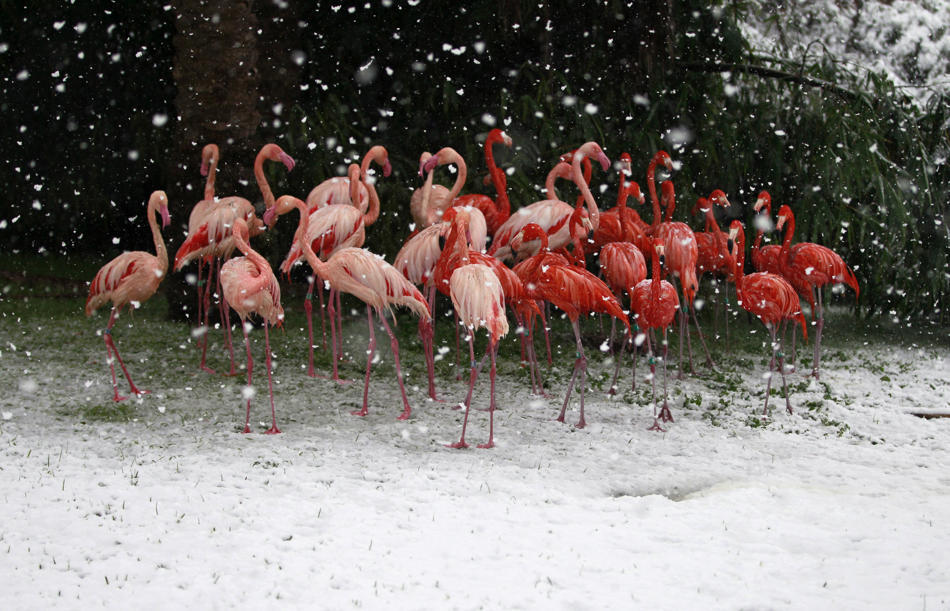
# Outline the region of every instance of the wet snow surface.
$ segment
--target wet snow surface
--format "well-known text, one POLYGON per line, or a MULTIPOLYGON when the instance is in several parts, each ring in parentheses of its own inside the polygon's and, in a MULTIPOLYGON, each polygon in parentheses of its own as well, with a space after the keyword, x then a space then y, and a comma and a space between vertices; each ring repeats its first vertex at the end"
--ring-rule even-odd
MULTIPOLYGON (((820 384, 792 374, 794 415, 785 414, 780 396, 771 423, 760 425, 765 350, 735 351, 721 358, 721 372, 671 380, 674 421, 665 434, 652 432, 648 389, 641 360, 639 390, 629 391, 630 369, 625 367, 622 396, 608 401, 600 389, 588 393, 586 430, 555 422, 572 358, 569 335, 550 375, 551 399, 530 396, 526 376, 512 363, 501 364, 495 450, 448 450, 460 431, 461 413, 427 401, 418 353, 404 355, 414 418, 404 423, 387 345, 381 348, 366 419, 349 415, 361 402, 362 385, 307 378, 299 368, 305 359, 296 328, 277 334, 277 406, 282 435, 240 434, 242 380, 193 372, 197 361, 186 327, 138 312, 130 330, 121 320, 115 335, 137 382, 154 394, 114 407, 99 335, 104 316, 55 333, 35 320, 2 319, 0 470, 3 506, 1 607, 264 607, 279 602, 323 608, 810 608, 946 608, 950 603, 950 497, 950 419, 921 419, 907 412, 950 409, 950 349, 841 339, 839 330, 853 321, 844 314, 826 324, 827 366, 820 384)), ((257 386, 252 419, 260 432, 269 426, 265 387, 257 386)), ((479 443, 487 436, 487 413, 473 412, 467 441, 479 443)), ((613 368, 597 353, 590 355, 593 378, 602 388, 613 368)), ((464 384, 440 373, 440 392, 456 401, 464 396, 464 384)), ((347 348, 360 354, 360 317, 353 318, 347 348)), ((476 391, 476 405, 487 403, 487 377, 476 391)), ((411 347, 414 324, 400 325, 411 347)), ((359 381, 360 363, 344 370, 359 381)), ((567 411, 570 423, 578 418, 576 403, 567 411)), ((264 371, 258 342, 256 371, 264 371)))

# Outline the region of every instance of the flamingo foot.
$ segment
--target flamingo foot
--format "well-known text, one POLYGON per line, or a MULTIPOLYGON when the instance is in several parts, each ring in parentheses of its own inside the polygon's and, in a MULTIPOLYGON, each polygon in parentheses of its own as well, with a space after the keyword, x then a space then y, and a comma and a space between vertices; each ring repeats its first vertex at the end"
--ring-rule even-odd
POLYGON ((452 406, 451 409, 456 410, 460 410, 464 408, 466 406, 462 403, 458 403, 458 404, 452 406))
POLYGON ((565 419, 563 415, 560 415, 554 420, 561 423, 565 423, 565 419))
POLYGON ((130 397, 126 396, 123 396, 119 395, 116 391, 113 398, 114 402, 120 402, 128 399, 130 397))
POLYGON ((246 424, 242 432, 242 433, 247 434, 251 433, 251 430, 248 424, 246 424))
POLYGON ((409 420, 411 416, 411 410, 407 409, 406 408, 397 418, 397 420, 409 420))
POLYGON ((446 447, 454 449, 465 449, 469 447, 467 443, 463 440, 461 440, 457 442, 452 444, 446 444, 446 447))
POLYGON ((236 371, 233 367, 230 371, 222 374, 225 377, 235 377, 240 373, 236 371))
POLYGON ((272 434, 280 434, 281 432, 277 427, 275 423, 270 429, 266 430, 263 434, 271 435, 272 434))
POLYGON ((368 415, 368 408, 364 408, 360 410, 355 410, 350 412, 351 414, 352 415, 364 417, 364 416, 368 415))
POLYGON ((586 427, 586 420, 582 419, 575 424, 575 428, 582 429, 586 427))
POLYGON ((793 409, 789 403, 786 408, 788 414, 790 415, 794 414, 793 409))
POLYGON ((494 442, 490 440, 490 441, 487 442, 483 444, 478 444, 477 447, 481 449, 490 449, 495 447, 494 442))
POLYGON ((666 432, 666 430, 660 426, 659 422, 655 417, 653 425, 646 430, 653 431, 662 432, 666 432))
POLYGON ((661 408, 658 419, 664 422, 673 422, 674 420, 672 416, 671 412, 667 404, 665 402, 661 408))

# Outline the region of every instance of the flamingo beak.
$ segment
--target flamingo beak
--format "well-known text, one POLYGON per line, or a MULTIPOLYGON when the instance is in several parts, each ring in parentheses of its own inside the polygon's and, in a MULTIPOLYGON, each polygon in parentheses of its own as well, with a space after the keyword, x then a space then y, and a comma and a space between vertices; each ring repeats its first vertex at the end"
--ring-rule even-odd
POLYGON ((295 163, 294 159, 287 154, 282 151, 279 155, 279 159, 286 167, 288 171, 292 171, 295 167, 295 163))
POLYGON ((383 167, 383 173, 384 177, 389 177, 392 172, 392 166, 388 159, 387 160, 383 167))
POLYGON ((276 220, 276 205, 267 209, 264 214, 263 219, 264 224, 268 227, 272 227, 276 220))
POLYGON ((777 220, 776 227, 777 230, 781 230, 783 227, 787 217, 783 216, 785 215, 780 215, 777 220))
POLYGON ((162 225, 163 229, 167 227, 170 223, 170 215, 168 210, 167 205, 162 205, 160 208, 160 213, 162 220, 162 225))

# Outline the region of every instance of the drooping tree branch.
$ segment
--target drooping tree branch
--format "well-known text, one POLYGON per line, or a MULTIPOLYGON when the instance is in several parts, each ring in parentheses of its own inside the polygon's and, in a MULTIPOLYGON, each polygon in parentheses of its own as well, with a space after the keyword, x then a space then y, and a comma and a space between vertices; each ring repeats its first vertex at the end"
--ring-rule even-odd
POLYGON ((712 62, 678 62, 679 66, 687 70, 712 73, 721 72, 735 72, 755 75, 778 80, 800 84, 825 90, 849 101, 855 102, 861 99, 860 94, 830 82, 801 74, 797 74, 757 65, 749 64, 722 63, 712 62))

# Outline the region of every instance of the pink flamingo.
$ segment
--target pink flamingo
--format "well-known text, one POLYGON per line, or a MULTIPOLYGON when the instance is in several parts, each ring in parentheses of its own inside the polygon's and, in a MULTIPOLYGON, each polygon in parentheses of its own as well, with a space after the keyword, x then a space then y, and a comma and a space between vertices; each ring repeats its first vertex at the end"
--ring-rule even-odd
POLYGON ((843 283, 855 290, 856 300, 860 294, 859 284, 852 270, 837 253, 822 245, 813 243, 803 242, 791 245, 795 228, 795 218, 790 207, 784 205, 779 209, 777 227, 780 231, 787 224, 781 249, 780 260, 782 275, 786 278, 799 294, 805 296, 812 308, 813 320, 817 310, 817 322, 812 374, 818 380, 820 373, 820 346, 824 322, 822 302, 823 287, 829 284, 843 283))
MULTIPOLYGON (((284 312, 280 302, 280 288, 268 262, 248 245, 249 229, 244 218, 238 218, 233 221, 232 231, 234 246, 244 255, 227 260, 221 268, 219 277, 226 302, 239 316, 245 340, 247 363, 247 388, 251 389, 253 365, 248 330, 253 326, 247 322, 249 314, 256 314, 264 320, 265 354, 270 402, 272 410, 272 426, 264 433, 269 434, 281 433, 276 423, 271 361, 271 351, 269 345, 269 326, 276 325, 281 326, 284 318, 284 312)), ((243 433, 250 433, 249 421, 251 401, 251 392, 246 393, 246 418, 243 433)))
POLYGON ((167 227, 170 221, 165 191, 156 190, 149 197, 146 216, 155 245, 156 255, 141 251, 127 251, 116 257, 99 270, 90 285, 89 293, 85 306, 85 312, 87 316, 106 303, 111 301, 113 305, 108 324, 103 334, 111 373, 114 394, 113 400, 117 402, 128 398, 119 395, 113 357, 118 361, 133 394, 140 395, 150 392, 136 387, 127 370, 112 337, 112 329, 122 308, 129 305, 133 308, 137 308, 155 293, 168 268, 168 254, 154 214, 159 213, 162 219, 162 227, 167 227))
MULTIPOLYGON (((434 183, 433 165, 427 171, 425 168, 434 155, 426 151, 421 154, 419 162, 419 177, 425 177, 423 186, 413 191, 410 201, 410 212, 417 231, 441 221, 445 211, 452 206, 455 196, 450 196, 450 191, 447 187, 434 183)), ((456 195, 460 192, 464 179, 463 175, 461 182, 457 177, 455 183, 459 188, 456 195)))
MULTIPOLYGON (((216 144, 210 143, 203 147, 200 169, 201 175, 206 177, 203 199, 194 206, 189 216, 188 225, 189 234, 196 231, 217 204, 214 196, 216 172, 219 159, 219 149, 216 144)), ((199 323, 205 319, 204 313, 210 306, 210 276, 206 281, 202 279, 203 268, 207 263, 209 277, 211 273, 210 262, 199 258, 196 284, 198 295, 197 318, 199 323)), ((207 339, 207 324, 202 335, 202 350, 204 355, 207 339)), ((201 368, 206 369, 204 358, 202 358, 201 368)))
POLYGON ((792 411, 789 399, 784 366, 784 355, 779 349, 780 345, 776 337, 778 324, 786 320, 797 320, 801 325, 804 337, 808 338, 805 319, 801 309, 799 297, 790 283, 781 276, 767 272, 760 272, 744 275, 744 262, 745 234, 741 223, 736 219, 730 226, 729 239, 733 246, 734 272, 738 303, 747 311, 759 318, 771 335, 772 356, 766 391, 764 414, 768 415, 768 405, 773 369, 776 364, 781 374, 786 400, 786 410, 790 415, 792 411))
MULTIPOLYGON (((306 238, 319 257, 325 261, 336 251, 348 247, 362 247, 365 241, 365 227, 374 223, 379 216, 380 204, 376 191, 372 189, 369 193, 369 205, 365 213, 355 206, 347 204, 333 204, 314 209, 308 206, 309 214, 306 238)), ((316 279, 311 276, 304 304, 308 325, 308 376, 315 377, 313 347, 312 298, 316 279)), ((279 270, 288 275, 291 269, 303 256, 301 241, 296 238, 279 270)), ((359 193, 361 168, 355 164, 349 166, 349 184, 352 200, 356 201, 359 193)), ((268 209, 264 217, 265 223, 272 224, 272 215, 280 215, 296 208, 290 200, 285 200, 283 205, 268 209)), ((321 317, 325 348, 326 342, 322 285, 317 289, 320 295, 321 317)), ((340 321, 331 320, 331 341, 339 342, 335 329, 340 321)), ((330 299, 337 298, 336 309, 339 313, 340 305, 338 293, 331 291, 330 299)), ((337 342, 337 354, 341 350, 337 342)), ((334 380, 337 373, 334 367, 334 380)))
MULTIPOLYGON (((326 280, 334 291, 350 293, 366 304, 369 329, 369 337, 362 409, 351 413, 361 416, 368 415, 368 390, 372 364, 376 343, 372 312, 376 311, 389 336, 394 356, 396 375, 404 406, 404 410, 398 419, 408 419, 412 414, 402 379, 398 341, 385 318, 385 310, 391 310, 393 305, 406 307, 421 317, 430 318, 428 307, 421 293, 400 273, 381 257, 361 248, 347 247, 339 249, 324 262, 319 259, 306 239, 309 218, 305 203, 291 196, 282 196, 282 200, 291 202, 301 213, 297 234, 305 257, 316 275, 326 280)), ((333 363, 335 373, 338 356, 334 345, 333 363)), ((331 298, 331 321, 334 316, 333 302, 331 298)))
POLYGON ((479 328, 485 328, 489 334, 489 343, 485 351, 490 357, 490 367, 489 438, 486 443, 478 445, 479 448, 490 448, 494 447, 493 434, 493 416, 496 408, 495 397, 496 358, 498 341, 507 334, 509 327, 504 312, 504 293, 501 283, 493 270, 488 265, 477 263, 464 263, 454 270, 449 281, 451 299, 460 321, 469 331, 468 335, 471 365, 469 389, 465 401, 465 414, 459 441, 448 446, 454 448, 466 448, 465 435, 474 387, 480 367, 476 365, 474 350, 474 333, 479 328))
MULTIPOLYGON (((221 262, 231 256, 235 247, 232 228, 235 219, 242 217, 249 226, 249 236, 256 236, 264 230, 264 225, 257 217, 253 204, 245 198, 232 196, 220 199, 198 227, 189 230, 189 234, 177 251, 174 262, 174 268, 177 272, 193 259, 215 258, 220 272, 221 262)), ((269 208, 274 206, 274 196, 265 176, 263 167, 264 161, 278 161, 284 164, 288 171, 292 170, 295 164, 294 160, 277 145, 272 143, 262 147, 255 160, 254 173, 266 205, 269 208)), ((231 367, 228 375, 236 375, 229 312, 225 304, 219 300, 219 305, 224 323, 225 336, 231 361, 231 367)), ((201 368, 213 372, 204 365, 207 346, 205 338, 202 350, 201 368)), ((204 326, 205 334, 208 327, 208 312, 206 307, 204 326)), ((218 294, 221 294, 219 281, 218 294)))
POLYGON ((330 205, 341 204, 356 206, 361 212, 366 213, 372 204, 374 197, 378 203, 378 196, 373 182, 369 178, 370 164, 375 163, 382 167, 384 177, 390 176, 392 169, 387 149, 381 145, 375 145, 365 154, 359 167, 357 190, 355 196, 350 186, 354 181, 349 170, 346 177, 336 177, 325 180, 311 190, 306 199, 308 209, 311 213, 318 208, 330 205))
MULTIPOLYGON (((470 221, 469 230, 471 237, 470 245, 479 251, 484 251, 487 239, 487 222, 479 204, 479 198, 491 199, 484 195, 458 196, 464 184, 467 176, 467 167, 463 158, 452 147, 445 147, 427 159, 421 166, 421 171, 427 175, 427 180, 437 166, 453 164, 457 167, 457 175, 452 188, 445 196, 445 201, 450 202, 445 208, 443 203, 424 206, 428 210, 429 218, 428 225, 444 220, 445 213, 452 208, 468 208, 470 221)), ((431 191, 423 191, 423 201, 436 197, 435 192, 431 191)))
MULTIPOLYGON (((513 256, 509 242, 527 223, 535 223, 548 233, 550 249, 554 250, 570 243, 572 239, 570 220, 575 211, 575 207, 561 200, 550 198, 529 205, 512 214, 508 220, 500 226, 495 235, 489 253, 502 260, 507 260, 513 256)), ((599 225, 599 211, 595 200, 582 173, 581 164, 584 159, 589 157, 599 161, 605 172, 610 166, 610 162, 597 142, 586 142, 572 156, 572 177, 586 203, 591 229, 595 231, 599 225)))
MULTIPOLYGON (((631 299, 631 307, 634 313, 634 321, 644 334, 649 356, 654 407, 654 421, 649 430, 663 431, 659 420, 669 422, 673 420, 668 403, 666 366, 668 351, 667 331, 679 308, 679 298, 672 284, 662 279, 661 269, 665 262, 665 241, 661 238, 654 238, 649 245, 653 279, 640 281, 635 287, 631 299), (658 415, 655 379, 656 367, 656 357, 651 336, 654 329, 663 329, 663 353, 661 357, 663 372, 664 401, 658 415)), ((636 352, 634 352, 634 379, 636 374, 636 352)))

